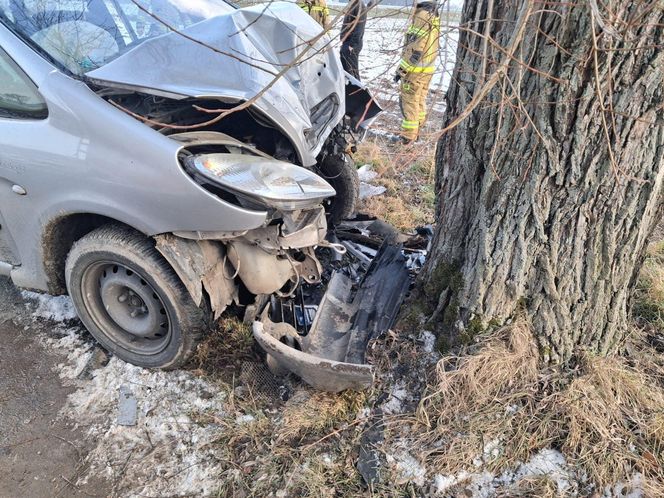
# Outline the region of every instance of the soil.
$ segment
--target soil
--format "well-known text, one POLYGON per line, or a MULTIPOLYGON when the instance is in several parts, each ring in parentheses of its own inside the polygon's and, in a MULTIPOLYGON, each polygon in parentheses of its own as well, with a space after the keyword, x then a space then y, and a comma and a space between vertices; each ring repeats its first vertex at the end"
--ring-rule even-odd
POLYGON ((0 277, 0 498, 24 496, 34 498, 46 497, 107 496, 112 495, 111 484, 97 478, 89 480, 85 485, 73 486, 82 470, 81 465, 86 453, 86 447, 83 443, 86 427, 75 427, 74 421, 58 415, 72 389, 63 385, 58 374, 58 365, 65 358, 44 348, 38 341, 39 334, 44 334, 49 323, 33 322, 18 290, 6 278, 0 277))

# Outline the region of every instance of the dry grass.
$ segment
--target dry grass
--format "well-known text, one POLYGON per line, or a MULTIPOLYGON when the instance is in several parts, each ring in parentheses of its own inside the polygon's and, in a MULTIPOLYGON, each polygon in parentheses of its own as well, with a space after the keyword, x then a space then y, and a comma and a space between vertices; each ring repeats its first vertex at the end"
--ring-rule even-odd
POLYGON ((293 398, 284 411, 282 428, 278 435, 278 439, 289 441, 297 440, 302 441, 308 436, 318 436, 328 433, 342 424, 350 423, 367 401, 366 393, 347 391, 338 395, 320 392, 301 391, 298 396, 293 398))
POLYGON ((546 476, 534 476, 519 480, 518 482, 504 490, 499 490, 497 494, 497 498, 529 498, 533 497, 544 498, 557 498, 559 495, 557 488, 557 484, 550 478, 546 476))
POLYGON ((551 428, 557 431, 563 452, 571 457, 575 463, 583 467, 595 482, 603 486, 624 480, 635 472, 645 475, 645 483, 654 496, 664 496, 664 474, 659 463, 664 456, 662 452, 664 439, 664 392, 661 381, 632 366, 622 358, 590 358, 583 367, 583 374, 577 378, 565 389, 551 397, 546 405, 555 410, 563 425, 551 428))
POLYGON ((664 242, 660 241, 649 246, 647 256, 639 276, 639 280, 633 302, 633 313, 636 319, 643 324, 648 324, 661 330, 664 330, 664 242))
POLYGON ((409 231, 416 227, 432 223, 434 219, 435 201, 433 182, 433 162, 430 145, 407 149, 390 144, 368 140, 360 144, 354 158, 357 165, 370 164, 378 176, 372 183, 387 188, 385 194, 363 200, 360 206, 360 212, 381 218, 402 230, 409 231))
MULTIPOLYGON (((447 358, 439 363, 437 381, 421 404, 417 416, 422 429, 419 443, 428 448, 426 461, 429 471, 450 474, 472 467, 473 460, 483 456, 483 465, 494 473, 511 468, 543 448, 559 449, 573 468, 581 469, 597 489, 629 479, 638 472, 644 476, 642 484, 647 496, 664 496, 664 472, 661 466, 664 456, 664 378, 651 367, 641 368, 655 360, 656 353, 636 335, 632 343, 634 357, 615 356, 604 358, 586 356, 576 372, 541 371, 537 350, 525 323, 519 323, 499 331, 482 342, 477 353, 459 358, 447 358), (491 441, 500 441, 500 451, 486 453, 486 444, 491 441)), ((550 483, 539 481, 518 483, 518 489, 510 489, 508 496, 529 496, 527 490, 534 486, 539 490, 535 495, 550 496, 550 483)))
MULTIPOLYGON (((425 432, 425 439, 431 443, 443 439, 445 451, 431 453, 431 459, 434 469, 445 469, 445 473, 454 473, 466 468, 468 463, 483 453, 485 442, 503 439, 506 434, 519 432, 512 422, 523 423, 505 415, 509 410, 521 414, 531 414, 540 376, 537 351, 526 324, 520 324, 502 330, 481 345, 477 354, 460 357, 447 357, 440 361, 437 367, 437 380, 431 388, 431 392, 423 399, 417 414, 419 419, 429 430, 425 432)), ((510 451, 505 451, 498 461, 487 463, 489 468, 507 466, 525 458, 528 452, 522 441, 515 440, 510 451)))
POLYGON ((251 328, 232 316, 220 319, 199 345, 194 356, 190 362, 190 368, 194 369, 197 373, 231 382, 233 377, 239 375, 242 363, 249 361, 261 361, 256 350, 251 328))
POLYGON ((226 395, 226 409, 223 414, 191 413, 193 420, 217 426, 215 452, 224 469, 219 478, 218 497, 251 497, 276 496, 326 497, 359 495, 362 491, 361 480, 354 466, 361 427, 356 418, 367 402, 366 394, 349 392, 338 395, 316 392, 300 384, 286 383, 293 392, 285 402, 278 391, 281 383, 268 373, 257 353, 250 328, 235 319, 229 318, 220 321, 200 345, 190 367, 219 384, 226 395))
POLYGON ((231 391, 229 395, 227 414, 215 420, 219 428, 219 438, 216 442, 220 460, 224 462, 224 471, 220 478, 219 497, 308 496, 315 497, 358 496, 363 492, 360 478, 355 468, 356 448, 361 432, 355 418, 366 402, 366 395, 357 393, 327 394, 302 388, 280 407, 268 407, 262 398, 245 389, 231 391))
MULTIPOLYGON (((427 448, 426 461, 429 471, 451 474, 470 468, 479 455, 485 467, 494 472, 510 469, 543 448, 553 448, 561 451, 572 468, 577 468, 588 477, 588 490, 602 490, 619 482, 627 482, 638 473, 643 476, 640 485, 646 496, 664 496, 664 356, 653 347, 652 335, 664 331, 664 242, 651 244, 640 278, 634 302, 634 314, 640 327, 631 332, 623 354, 606 357, 582 356, 576 370, 572 372, 542 369, 536 347, 526 322, 521 322, 496 332, 478 344, 475 353, 467 356, 443 358, 437 368, 437 377, 420 405, 417 415, 421 430, 420 443, 427 448), (486 453, 487 443, 499 441, 500 451, 486 453)), ((499 496, 556 496, 556 484, 545 478, 521 481, 499 492, 499 496)))

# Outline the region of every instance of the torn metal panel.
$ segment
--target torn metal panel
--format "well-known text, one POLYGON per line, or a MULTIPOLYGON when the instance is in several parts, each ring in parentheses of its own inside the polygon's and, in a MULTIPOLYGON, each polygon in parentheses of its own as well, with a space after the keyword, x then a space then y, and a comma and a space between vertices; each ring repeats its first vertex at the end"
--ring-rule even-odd
POLYGON ((227 307, 238 298, 238 289, 233 278, 235 271, 227 261, 225 248, 221 243, 203 240, 198 241, 181 238, 170 234, 163 234, 155 237, 157 250, 163 255, 173 268, 189 292, 195 303, 200 306, 203 302, 204 290, 208 294, 215 319, 219 317, 227 307))
POLYGON ((402 246, 390 244, 386 242, 381 249, 375 259, 356 295, 355 300, 358 306, 358 310, 353 319, 353 325, 350 332, 350 340, 344 361, 363 364, 368 343, 373 338, 388 330, 394 323, 407 294, 411 283, 402 246))
POLYGON ((338 361, 344 361, 349 341, 349 332, 357 306, 350 302, 352 290, 352 281, 342 273, 336 272, 332 277, 327 290, 320 303, 309 333, 302 338, 302 349, 312 354, 338 361))
POLYGON ((382 110, 380 106, 367 90, 366 86, 353 76, 346 72, 346 84, 345 88, 346 106, 346 115, 350 118, 352 129, 358 130, 362 127, 367 128, 372 123, 374 119, 382 110))
POLYGON ((282 213, 282 223, 252 230, 244 236, 247 240, 267 250, 279 251, 285 249, 296 249, 309 248, 317 245, 324 241, 327 231, 327 222, 325 216, 325 210, 320 208, 282 213))

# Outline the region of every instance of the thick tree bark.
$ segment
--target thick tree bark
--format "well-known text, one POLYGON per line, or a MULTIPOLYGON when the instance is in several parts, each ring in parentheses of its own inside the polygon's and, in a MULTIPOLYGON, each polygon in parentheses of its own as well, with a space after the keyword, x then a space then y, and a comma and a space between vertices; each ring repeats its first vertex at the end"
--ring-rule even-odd
POLYGON ((440 139, 436 159, 439 202, 434 247, 422 281, 425 296, 430 298, 435 322, 444 330, 457 334, 485 328, 489 323, 502 324, 523 309, 528 315, 546 361, 568 363, 579 348, 603 355, 625 338, 629 300, 651 231, 661 217, 664 174, 664 10, 657 1, 608 0, 599 9, 594 0, 571 2, 538 2, 523 0, 467 0, 464 7, 457 62, 447 100, 446 125, 454 122, 491 83, 491 75, 498 71, 496 83, 467 118, 440 139), (487 11, 492 7, 493 22, 486 24, 487 11), (488 63, 483 65, 482 54, 487 53, 488 63))

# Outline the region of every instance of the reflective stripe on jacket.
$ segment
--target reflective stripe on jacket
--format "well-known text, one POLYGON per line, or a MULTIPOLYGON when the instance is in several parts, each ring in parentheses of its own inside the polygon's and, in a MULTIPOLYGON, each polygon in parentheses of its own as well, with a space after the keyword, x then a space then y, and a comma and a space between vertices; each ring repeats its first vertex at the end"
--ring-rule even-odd
POLYGON ((425 9, 417 8, 414 15, 413 22, 406 32, 403 54, 400 63, 400 69, 407 73, 425 73, 429 74, 435 72, 435 64, 439 48, 440 26, 440 19, 437 14, 425 9))

